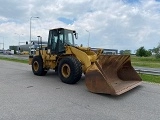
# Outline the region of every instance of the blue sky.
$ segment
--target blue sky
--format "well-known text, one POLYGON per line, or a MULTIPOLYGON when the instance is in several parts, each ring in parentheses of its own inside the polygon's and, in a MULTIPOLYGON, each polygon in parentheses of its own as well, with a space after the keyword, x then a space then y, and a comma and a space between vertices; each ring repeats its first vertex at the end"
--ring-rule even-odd
MULTIPOLYGON (((44 0, 28 0, 30 1, 22 0, 20 1, 16 0, 12 1, 8 0, 0 0, 0 43, 4 40, 6 50, 9 45, 17 45, 19 40, 23 42, 29 41, 30 18, 37 15, 40 19, 32 19, 32 39, 36 41, 38 35, 42 36, 44 41, 46 41, 48 36, 48 30, 53 28, 62 27, 76 30, 79 35, 79 39, 75 41, 78 45, 82 44, 87 47, 89 33, 90 33, 90 43, 90 47, 95 47, 116 49, 121 50, 129 49, 133 52, 140 47, 143 46, 147 49, 151 49, 157 46, 160 42, 160 0, 93 0, 77 0, 79 1, 71 0, 54 0, 54 2, 51 0, 42 1, 44 0), (86 32, 87 29, 89 32, 86 32)), ((0 45, 0 49, 3 47, 0 45)))
POLYGON ((131 4, 140 3, 140 1, 138 0, 123 0, 124 3, 130 3, 131 4))
POLYGON ((58 20, 66 24, 73 24, 74 22, 74 18, 73 20, 62 17, 59 17, 58 20))

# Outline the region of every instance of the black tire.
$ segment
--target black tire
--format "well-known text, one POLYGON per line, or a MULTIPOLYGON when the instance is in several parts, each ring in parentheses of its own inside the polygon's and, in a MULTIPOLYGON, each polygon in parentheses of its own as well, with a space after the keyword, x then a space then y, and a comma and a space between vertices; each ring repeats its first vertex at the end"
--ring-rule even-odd
POLYGON ((39 76, 45 76, 46 75, 48 71, 47 70, 43 70, 42 75, 39 76))
POLYGON ((35 56, 32 61, 32 70, 35 75, 42 76, 46 75, 47 71, 44 70, 43 65, 43 61, 41 57, 39 56, 35 56))
POLYGON ((55 68, 55 73, 58 74, 58 67, 55 68))
POLYGON ((70 57, 66 57, 62 59, 61 60, 58 66, 58 74, 62 82, 69 84, 74 84, 78 82, 81 78, 82 74, 82 66, 80 62, 74 57, 68 56, 70 57))

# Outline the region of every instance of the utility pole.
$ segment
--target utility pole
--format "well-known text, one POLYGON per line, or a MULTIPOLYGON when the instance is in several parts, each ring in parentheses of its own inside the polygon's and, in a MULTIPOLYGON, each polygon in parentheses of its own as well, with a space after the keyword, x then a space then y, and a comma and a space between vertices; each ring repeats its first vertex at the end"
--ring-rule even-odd
POLYGON ((31 42, 31 27, 32 21, 31 23, 32 19, 33 18, 37 18, 38 19, 40 17, 32 17, 34 16, 30 17, 30 44, 31 42))

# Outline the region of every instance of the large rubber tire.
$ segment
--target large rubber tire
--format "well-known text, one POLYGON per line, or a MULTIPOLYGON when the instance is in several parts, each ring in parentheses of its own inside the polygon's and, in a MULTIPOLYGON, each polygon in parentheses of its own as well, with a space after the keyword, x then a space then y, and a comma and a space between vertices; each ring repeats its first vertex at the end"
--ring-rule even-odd
POLYGON ((42 76, 46 75, 47 71, 44 70, 43 65, 43 61, 41 57, 39 56, 35 56, 32 61, 32 70, 35 75, 42 76))
POLYGON ((61 60, 58 66, 58 74, 62 82, 69 84, 74 84, 78 82, 81 78, 82 74, 82 67, 81 63, 74 57, 70 56, 68 57, 66 57, 62 59, 61 60))

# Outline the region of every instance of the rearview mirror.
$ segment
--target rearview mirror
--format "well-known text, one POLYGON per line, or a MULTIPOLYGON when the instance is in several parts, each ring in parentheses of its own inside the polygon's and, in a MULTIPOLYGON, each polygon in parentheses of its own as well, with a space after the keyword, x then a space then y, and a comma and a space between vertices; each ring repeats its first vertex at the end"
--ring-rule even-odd
POLYGON ((78 33, 75 33, 75 38, 78 39, 78 33))

